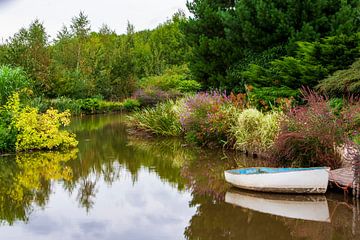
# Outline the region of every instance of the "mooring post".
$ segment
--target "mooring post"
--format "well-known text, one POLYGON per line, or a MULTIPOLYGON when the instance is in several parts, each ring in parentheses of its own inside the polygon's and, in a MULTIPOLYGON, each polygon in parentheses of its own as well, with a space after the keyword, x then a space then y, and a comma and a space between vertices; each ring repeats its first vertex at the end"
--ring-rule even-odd
POLYGON ((353 144, 353 145, 349 147, 350 155, 352 159, 352 163, 353 179, 353 197, 357 200, 359 200, 360 192, 360 149, 359 145, 355 144, 353 144))
POLYGON ((352 232, 354 236, 356 234, 357 224, 359 220, 360 216, 359 198, 360 194, 360 146, 355 144, 353 144, 349 149, 351 157, 352 157, 352 170, 354 175, 353 176, 353 198, 354 202, 353 215, 352 232))

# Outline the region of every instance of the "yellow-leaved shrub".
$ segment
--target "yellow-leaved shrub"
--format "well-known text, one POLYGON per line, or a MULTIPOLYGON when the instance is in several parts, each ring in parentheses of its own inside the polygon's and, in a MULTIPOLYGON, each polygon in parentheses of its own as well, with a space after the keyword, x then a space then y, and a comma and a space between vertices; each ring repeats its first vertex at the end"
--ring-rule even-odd
POLYGON ((11 119, 10 127, 16 129, 16 151, 41 150, 67 149, 69 148, 76 147, 78 143, 73 134, 61 129, 70 124, 70 112, 67 111, 59 113, 58 110, 53 109, 49 109, 44 113, 39 113, 38 109, 27 106, 23 108, 20 107, 19 93, 15 93, 9 100, 4 109, 11 119))
POLYGON ((61 130, 61 127, 66 126, 70 123, 70 112, 66 111, 61 113, 54 109, 48 109, 44 114, 39 114, 37 109, 29 107, 25 107, 18 115, 15 124, 16 128, 18 131, 16 146, 17 151, 24 151, 38 149, 46 149, 50 150, 55 149, 60 149, 76 147, 78 143, 76 140, 74 135, 65 130, 61 130))

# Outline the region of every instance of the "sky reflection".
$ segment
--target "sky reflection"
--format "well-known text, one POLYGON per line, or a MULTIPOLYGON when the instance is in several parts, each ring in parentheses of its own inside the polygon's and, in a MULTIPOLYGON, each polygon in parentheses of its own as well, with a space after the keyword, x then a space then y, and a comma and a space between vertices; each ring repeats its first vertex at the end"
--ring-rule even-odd
POLYGON ((49 202, 46 207, 46 211, 36 210, 30 217, 28 224, 18 223, 11 227, 3 225, 0 229, 0 236, 4 239, 50 239, 54 240, 73 239, 106 239, 110 240, 117 239, 183 239, 184 230, 196 209, 187 206, 192 196, 187 192, 179 192, 163 182, 154 174, 142 169, 139 173, 138 181, 133 185, 131 178, 124 170, 121 174, 122 178, 110 187, 105 187, 105 183, 100 179, 97 184, 103 186, 97 191, 94 207, 87 213, 84 208, 79 208, 76 198, 76 190, 69 198, 69 193, 64 191, 60 184, 56 184, 49 202))

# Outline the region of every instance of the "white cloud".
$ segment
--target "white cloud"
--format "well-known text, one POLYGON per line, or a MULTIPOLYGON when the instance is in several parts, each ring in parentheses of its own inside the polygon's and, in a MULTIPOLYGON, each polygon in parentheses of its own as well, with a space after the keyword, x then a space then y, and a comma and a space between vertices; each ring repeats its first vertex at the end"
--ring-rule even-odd
POLYGON ((124 33, 126 29, 126 25, 128 20, 135 25, 135 30, 141 30, 155 27, 160 23, 168 19, 179 9, 186 10, 186 0, 104 0, 100 1, 96 0, 64 0, 60 1, 56 0, 14 0, 12 1, 2 1, 0 5, 0 38, 7 38, 17 32, 21 27, 28 26, 33 20, 37 18, 43 22, 48 32, 51 36, 55 36, 63 24, 69 25, 71 18, 79 14, 80 11, 84 11, 90 19, 93 30, 97 30, 104 23, 110 26, 111 29, 115 29, 119 33, 124 33))

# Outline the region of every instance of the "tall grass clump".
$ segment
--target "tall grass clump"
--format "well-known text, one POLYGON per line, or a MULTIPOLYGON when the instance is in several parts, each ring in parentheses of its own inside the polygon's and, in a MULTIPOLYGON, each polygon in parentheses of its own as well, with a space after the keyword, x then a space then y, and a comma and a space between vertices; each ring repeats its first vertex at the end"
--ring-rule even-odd
POLYGON ((235 123, 231 129, 231 133, 234 137, 235 141, 235 148, 242 151, 266 155, 272 146, 276 137, 279 133, 280 127, 280 120, 282 117, 282 113, 278 112, 272 112, 264 114, 256 109, 251 108, 245 110, 239 114, 237 119, 235 123))
POLYGON ((156 135, 169 136, 179 136, 182 132, 182 128, 179 119, 178 110, 180 102, 176 102, 172 100, 167 101, 159 104, 152 108, 148 107, 134 113, 129 117, 129 121, 132 127, 146 132, 152 134, 156 135))
POLYGON ((336 148, 344 143, 348 137, 348 129, 353 127, 348 124, 353 121, 353 116, 343 112, 339 114, 334 111, 328 102, 326 97, 320 95, 314 92, 303 92, 304 99, 308 104, 296 107, 289 112, 286 119, 281 122, 281 131, 276 140, 274 146, 274 150, 272 155, 273 159, 282 165, 291 166, 302 166, 306 167, 319 166, 328 166, 332 168, 336 168, 341 166, 341 157, 336 148))

